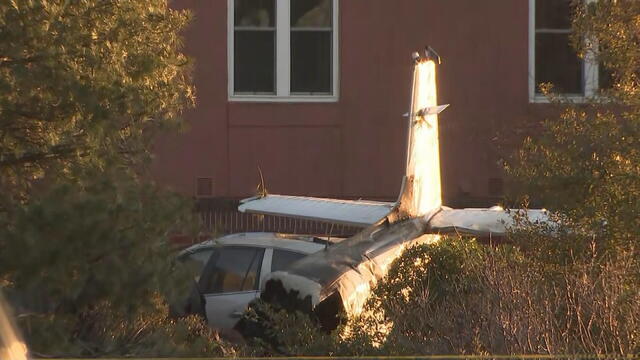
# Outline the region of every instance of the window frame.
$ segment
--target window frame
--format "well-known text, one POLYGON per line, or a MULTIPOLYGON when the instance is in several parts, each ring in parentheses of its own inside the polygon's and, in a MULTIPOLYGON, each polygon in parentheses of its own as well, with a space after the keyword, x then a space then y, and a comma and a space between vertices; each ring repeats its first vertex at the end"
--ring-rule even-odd
MULTIPOLYGON (((529 15, 528 34, 528 90, 530 103, 550 103, 549 97, 536 93, 537 86, 535 72, 536 65, 535 60, 535 41, 537 32, 548 33, 570 33, 571 31, 566 31, 555 29, 543 29, 540 31, 536 27, 536 0, 529 0, 529 7, 528 11, 529 15)), ((569 100, 578 103, 585 102, 590 98, 597 96, 599 89, 599 64, 595 59, 593 53, 588 52, 583 60, 583 94, 561 94, 569 100)), ((588 4, 598 0, 583 0, 588 4)))
POLYGON ((275 94, 235 94, 234 79, 234 46, 235 42, 234 13, 234 0, 227 0, 227 42, 228 100, 232 102, 338 102, 339 96, 339 0, 332 0, 332 94, 291 94, 290 88, 291 84, 290 78, 291 72, 291 49, 290 34, 291 30, 290 17, 290 0, 274 0, 276 9, 275 20, 276 33, 275 70, 275 94), (287 21, 279 21, 279 19, 287 19, 287 21))

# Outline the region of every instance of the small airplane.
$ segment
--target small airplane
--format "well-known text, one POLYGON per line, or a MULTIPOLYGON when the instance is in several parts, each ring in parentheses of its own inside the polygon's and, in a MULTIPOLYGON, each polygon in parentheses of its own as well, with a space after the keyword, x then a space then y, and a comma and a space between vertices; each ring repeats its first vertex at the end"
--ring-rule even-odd
POLYGON ((516 224, 515 216, 523 216, 532 222, 552 223, 546 210, 504 209, 497 207, 482 209, 453 209, 442 205, 438 129, 438 116, 449 105, 437 105, 436 66, 441 59, 430 46, 422 53, 412 53, 413 71, 411 107, 408 113, 408 136, 405 173, 397 201, 393 203, 360 200, 356 201, 268 194, 243 200, 238 211, 256 214, 284 216, 366 227, 363 231, 331 247, 295 262, 285 270, 272 273, 261 296, 261 300, 278 303, 288 308, 316 314, 323 328, 330 330, 338 326, 338 313, 356 314, 360 312, 372 287, 385 275, 390 264, 406 247, 416 243, 437 241, 441 235, 453 233, 478 237, 504 237, 509 228, 516 224))

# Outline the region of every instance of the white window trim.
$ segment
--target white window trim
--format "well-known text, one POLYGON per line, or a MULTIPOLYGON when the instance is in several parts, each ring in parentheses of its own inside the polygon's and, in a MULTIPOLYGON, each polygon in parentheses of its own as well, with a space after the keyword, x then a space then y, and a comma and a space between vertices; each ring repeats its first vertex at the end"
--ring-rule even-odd
POLYGON ((290 19, 290 13, 289 0, 276 0, 276 94, 270 95, 234 94, 234 0, 227 0, 227 36, 228 82, 228 100, 235 102, 337 102, 339 97, 339 17, 338 0, 332 0, 332 19, 333 23, 332 50, 332 95, 295 95, 290 93, 290 21, 278 21, 278 19, 290 19))
MULTIPOLYGON (((528 34, 529 64, 528 84, 529 90, 529 103, 550 103, 549 98, 540 94, 536 94, 535 67, 535 38, 536 34, 535 21, 535 0, 529 0, 529 30, 528 34)), ((595 61, 593 53, 589 52, 585 57, 583 64, 583 71, 584 95, 572 94, 565 94, 563 95, 567 100, 578 103, 585 102, 589 99, 597 95, 599 89, 598 85, 599 71, 599 67, 597 61, 595 61)), ((598 0, 584 0, 588 3, 594 2, 598 0)), ((549 30, 546 32, 557 32, 560 30, 549 30)))

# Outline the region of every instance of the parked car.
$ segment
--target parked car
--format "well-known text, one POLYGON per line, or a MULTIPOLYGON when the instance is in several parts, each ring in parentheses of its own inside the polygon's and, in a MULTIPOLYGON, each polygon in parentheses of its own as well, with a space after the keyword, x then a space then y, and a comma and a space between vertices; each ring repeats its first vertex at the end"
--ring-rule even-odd
POLYGON ((251 301, 259 297, 270 273, 286 269, 289 265, 311 254, 326 249, 328 241, 317 237, 292 235, 273 233, 238 233, 203 242, 185 249, 179 254, 178 259, 195 269, 195 286, 182 313, 199 313, 204 316, 211 327, 221 329, 231 329, 236 324, 251 301))

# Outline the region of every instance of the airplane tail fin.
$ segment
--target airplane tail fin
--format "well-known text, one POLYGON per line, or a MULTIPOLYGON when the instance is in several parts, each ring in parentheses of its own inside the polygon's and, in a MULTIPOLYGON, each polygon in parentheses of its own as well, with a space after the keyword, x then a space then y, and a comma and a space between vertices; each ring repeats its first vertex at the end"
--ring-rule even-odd
POLYGON ((401 219, 423 216, 431 213, 442 206, 438 133, 438 114, 449 105, 437 105, 436 76, 436 63, 441 62, 434 50, 428 47, 424 56, 414 53, 414 65, 412 87, 411 107, 408 115, 408 132, 406 169, 397 203, 389 203, 288 196, 266 194, 256 197, 243 200, 238 208, 241 212, 292 217, 338 223, 356 226, 364 226, 383 221, 394 222, 401 219))
POLYGON ((408 116, 408 133, 406 165, 406 170, 397 204, 397 212, 400 217, 413 217, 425 215, 442 205, 438 132, 438 114, 449 105, 437 105, 436 72, 436 64, 439 63, 439 58, 432 49, 428 48, 424 57, 414 52, 414 65, 412 87, 411 107, 408 116))

